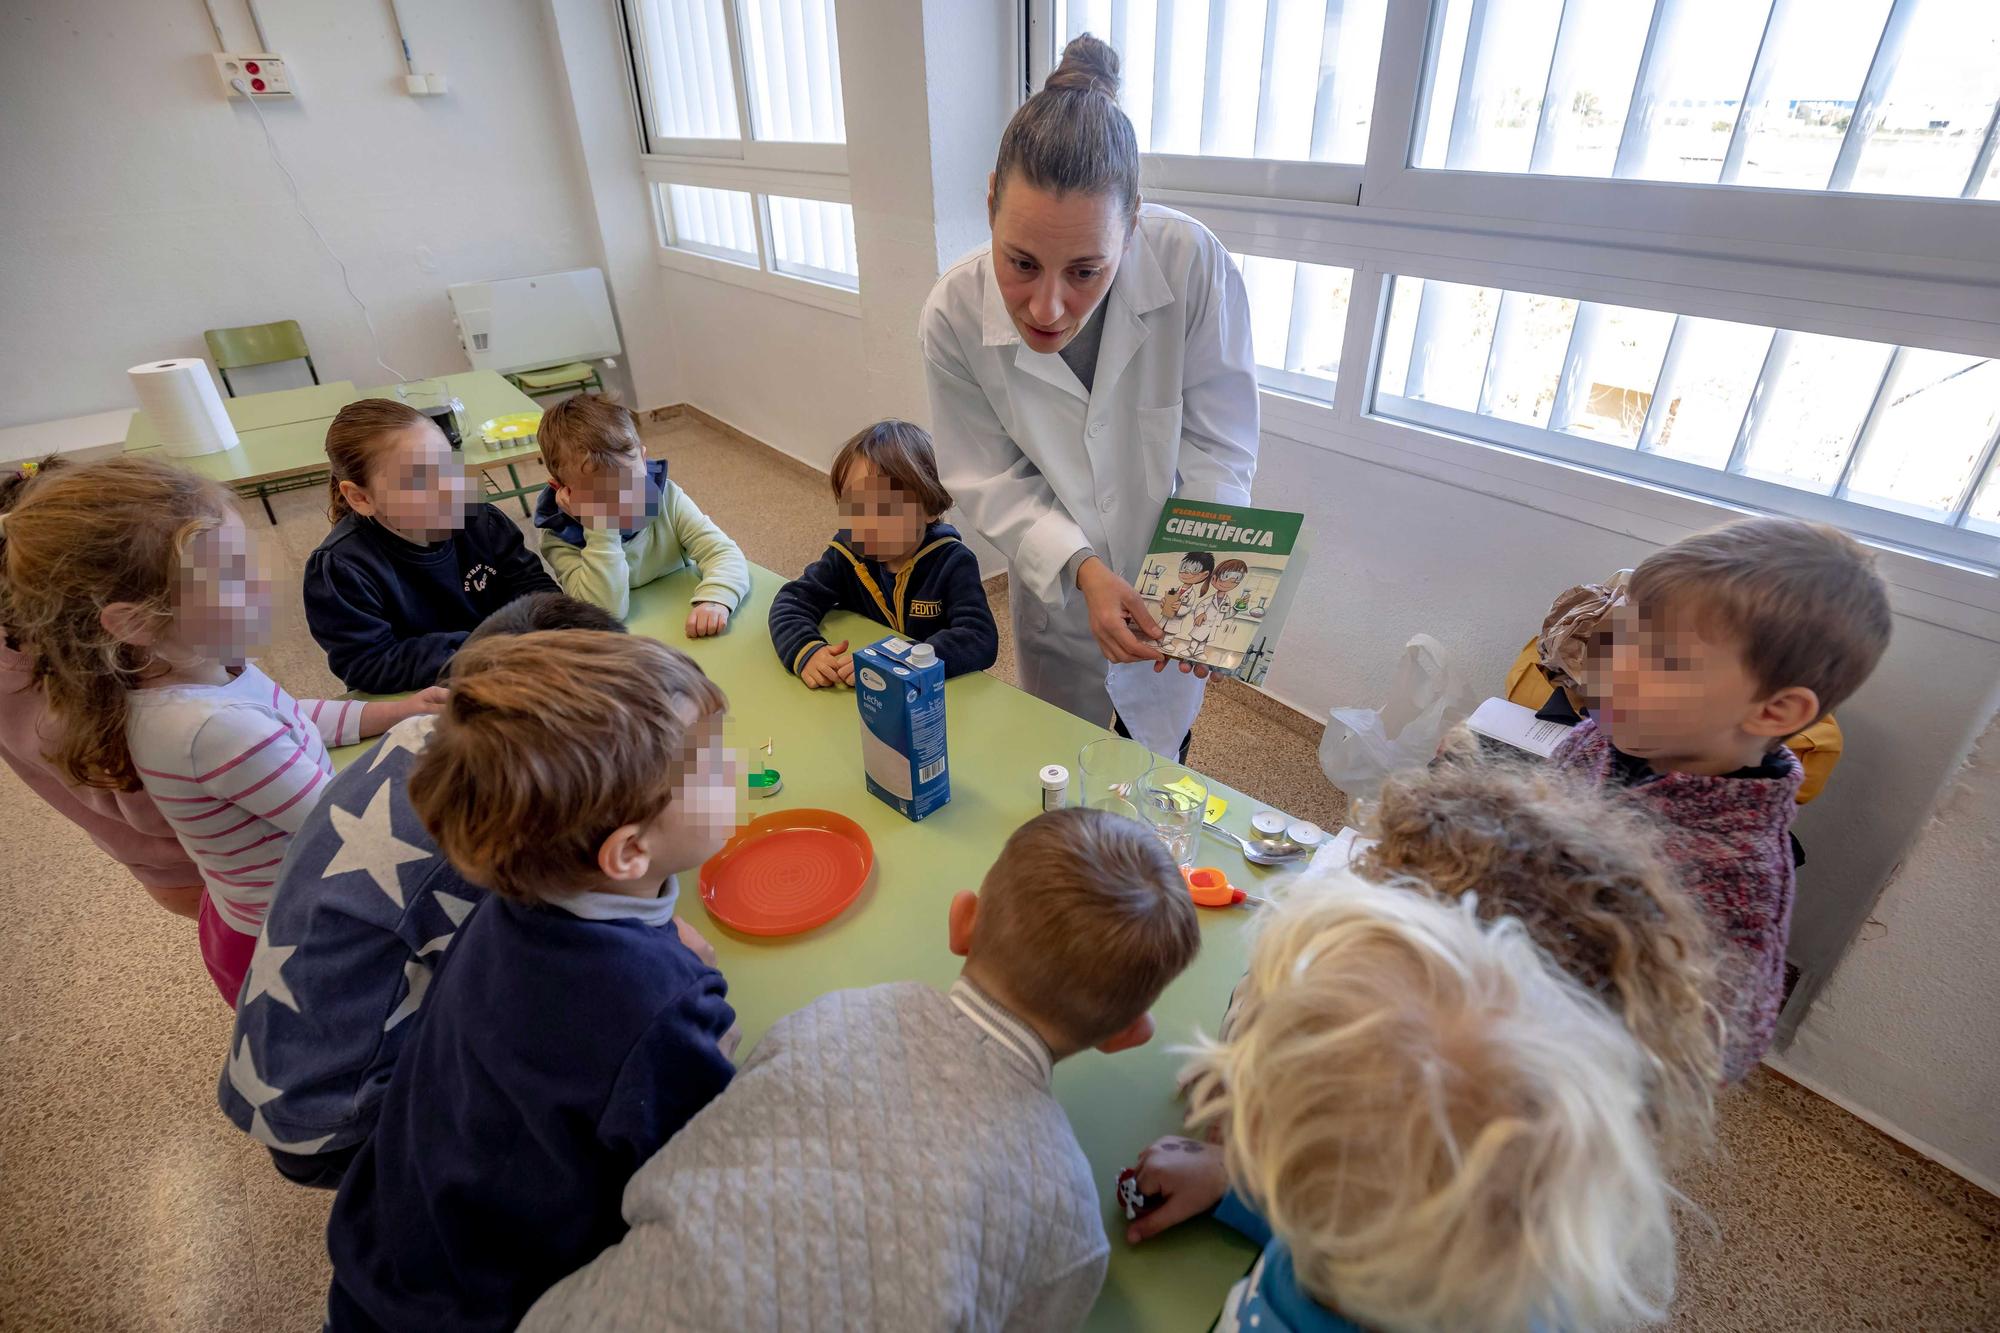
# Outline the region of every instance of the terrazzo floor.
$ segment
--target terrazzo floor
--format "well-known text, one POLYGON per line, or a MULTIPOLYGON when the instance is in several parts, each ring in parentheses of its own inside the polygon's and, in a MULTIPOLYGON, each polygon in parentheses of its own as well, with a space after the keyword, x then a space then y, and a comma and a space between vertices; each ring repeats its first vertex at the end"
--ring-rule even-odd
MULTIPOLYGON (((230 1022, 196 956, 192 923, 156 909, 126 874, 4 771, 0 775, 8 851, 0 871, 0 986, 0 1330, 307 1330, 318 1326, 328 1274, 322 1235, 329 1196, 285 1185, 261 1151, 215 1111, 214 1089, 230 1022)), ((1902 1150, 1834 1106, 1762 1073, 1724 1100, 1717 1156, 1686 1171, 1680 1294, 1667 1327, 1678 1330, 2000 1329, 2000 1202, 1902 1150)), ((649 441, 692 495, 762 565, 800 569, 821 550, 834 518, 823 475, 685 416, 650 428, 649 441)), ((1192 762, 1264 802, 1336 827, 1342 802, 1318 774, 1311 724, 1247 690, 1214 691, 1197 727, 1192 762)), ((276 638, 262 663, 297 695, 337 691, 305 629, 296 591, 304 559, 326 530, 316 491, 276 497, 279 524, 262 532, 279 597, 276 638)), ((996 672, 1012 680, 1011 651, 1005 647, 996 672)))

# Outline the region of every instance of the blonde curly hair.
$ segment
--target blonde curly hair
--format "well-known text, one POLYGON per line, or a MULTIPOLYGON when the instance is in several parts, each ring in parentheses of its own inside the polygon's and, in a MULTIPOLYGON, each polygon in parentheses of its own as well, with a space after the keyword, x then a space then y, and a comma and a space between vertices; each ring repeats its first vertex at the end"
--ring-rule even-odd
POLYGON ((1650 1100, 1663 1145, 1674 1156, 1704 1149, 1713 1141, 1714 1091, 1721 1083, 1721 1019, 1717 1004, 1717 952, 1705 921, 1660 850, 1658 833, 1642 813, 1613 803, 1559 771, 1484 757, 1457 736, 1431 769, 1388 780, 1369 819, 1377 842, 1358 858, 1357 869, 1375 880, 1409 879, 1448 901, 1470 894, 1482 919, 1515 918, 1561 968, 1618 1013, 1650 1058, 1650 1100))
POLYGON ((1469 898, 1453 903, 1345 869, 1305 873, 1259 918, 1239 1008, 1227 1039, 1196 1042, 1190 1066, 1191 1125, 1219 1129, 1230 1181, 1256 1204, 1290 1251, 1299 1283, 1316 1301, 1368 1327, 1389 1330, 1603 1328, 1662 1318, 1672 1293, 1675 1258, 1669 1199, 1647 1116, 1643 1052, 1606 1007, 1553 965, 1517 919, 1482 920, 1469 898))

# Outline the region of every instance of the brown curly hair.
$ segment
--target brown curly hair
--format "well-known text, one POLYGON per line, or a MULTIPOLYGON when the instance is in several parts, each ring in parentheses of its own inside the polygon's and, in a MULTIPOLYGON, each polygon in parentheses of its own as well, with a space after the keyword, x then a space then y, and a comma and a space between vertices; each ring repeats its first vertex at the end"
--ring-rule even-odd
POLYGON ((1703 1148, 1713 1139, 1714 1091, 1721 1081, 1720 1020, 1715 1004, 1717 957, 1707 924, 1660 850, 1659 834, 1642 813, 1616 806, 1557 771, 1483 757, 1463 740, 1453 740, 1430 770, 1394 777, 1385 784, 1368 830, 1380 840, 1361 855, 1356 867, 1371 879, 1414 879, 1445 900, 1473 893, 1482 919, 1517 918, 1558 966, 1601 998, 1653 1058, 1652 1103, 1663 1146, 1674 1152, 1703 1148))
POLYGON ((0 623, 33 659, 33 684, 44 691, 53 728, 53 747, 46 759, 74 785, 132 791, 141 787, 126 741, 127 695, 154 661, 150 650, 125 643, 102 625, 101 614, 110 603, 132 603, 158 624, 170 618, 182 551, 198 532, 221 525, 232 506, 228 492, 217 483, 165 462, 127 457, 61 468, 6 493, 11 505, 0 538, 0 623))

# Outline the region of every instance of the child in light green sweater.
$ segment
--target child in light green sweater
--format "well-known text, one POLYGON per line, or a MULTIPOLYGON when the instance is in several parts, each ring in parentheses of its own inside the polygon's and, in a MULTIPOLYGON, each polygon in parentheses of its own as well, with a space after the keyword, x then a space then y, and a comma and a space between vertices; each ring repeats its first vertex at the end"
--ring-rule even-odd
POLYGON ((534 522, 542 531, 540 554, 564 592, 625 618, 632 589, 693 563, 700 576, 685 630, 691 639, 720 634, 750 587, 748 567, 741 551, 668 476, 665 460, 647 460, 634 416, 626 409, 595 395, 576 395, 545 411, 537 433, 550 482, 538 499, 534 522))

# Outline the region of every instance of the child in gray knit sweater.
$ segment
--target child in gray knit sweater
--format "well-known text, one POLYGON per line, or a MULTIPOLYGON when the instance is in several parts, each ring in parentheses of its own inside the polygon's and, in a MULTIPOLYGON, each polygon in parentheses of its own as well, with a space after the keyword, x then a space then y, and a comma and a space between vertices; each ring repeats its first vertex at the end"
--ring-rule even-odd
POLYGON ((947 942, 967 962, 948 993, 912 981, 828 994, 771 1027, 726 1090, 636 1173, 624 1194, 625 1239, 543 1296, 522 1330, 866 1328, 885 1332, 942 1328, 1053 1333, 1081 1326, 1104 1278, 1109 1249, 1090 1168, 1049 1085, 1054 1062, 1092 1047, 1109 1053, 1143 1044, 1154 1032, 1148 1008, 1200 947, 1195 911, 1177 870, 1152 832, 1131 819, 1091 809, 1048 811, 1015 831, 977 893, 961 892, 949 904, 947 942))

